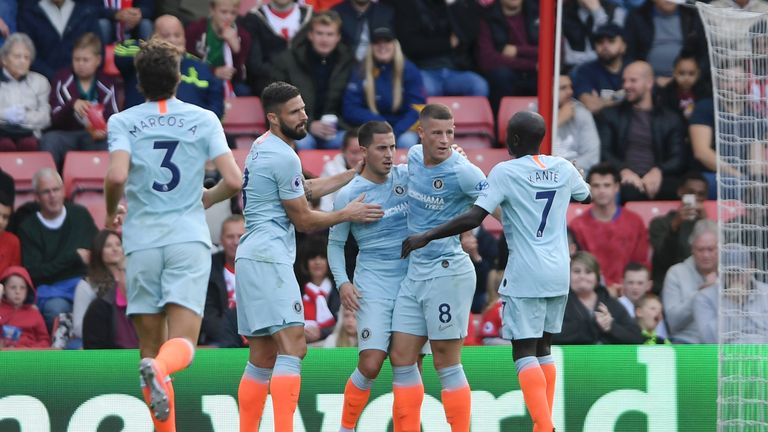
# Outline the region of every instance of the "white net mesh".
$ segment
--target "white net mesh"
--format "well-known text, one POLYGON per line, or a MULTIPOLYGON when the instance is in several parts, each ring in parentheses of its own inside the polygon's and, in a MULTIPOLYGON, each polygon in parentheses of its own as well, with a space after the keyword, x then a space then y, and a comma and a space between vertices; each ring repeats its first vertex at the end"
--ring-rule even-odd
POLYGON ((697 3, 708 38, 714 94, 718 184, 718 222, 720 233, 720 281, 718 301, 719 342, 718 431, 768 431, 768 275, 766 271, 768 259, 768 45, 768 15, 719 8, 697 3))

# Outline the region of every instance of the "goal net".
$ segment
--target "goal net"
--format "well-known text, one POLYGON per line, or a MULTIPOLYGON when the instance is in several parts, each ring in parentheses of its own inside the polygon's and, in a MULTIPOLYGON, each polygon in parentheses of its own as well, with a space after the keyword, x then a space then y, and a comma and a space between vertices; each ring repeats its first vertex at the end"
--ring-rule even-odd
POLYGON ((768 258, 768 117, 768 15, 714 7, 697 2, 708 40, 715 107, 715 138, 717 158, 717 170, 720 283, 718 289, 718 317, 711 317, 718 320, 719 359, 717 431, 768 431, 768 274, 765 269, 768 258))

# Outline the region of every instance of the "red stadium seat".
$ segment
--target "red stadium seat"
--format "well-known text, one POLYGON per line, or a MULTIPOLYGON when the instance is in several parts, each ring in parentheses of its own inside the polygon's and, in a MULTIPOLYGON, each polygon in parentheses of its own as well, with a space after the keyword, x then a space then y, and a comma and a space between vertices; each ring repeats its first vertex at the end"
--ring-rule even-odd
POLYGON ((469 136, 474 137, 488 147, 492 146, 495 133, 494 124, 493 113, 487 98, 479 96, 446 96, 438 97, 434 96, 427 99, 427 103, 440 103, 450 107, 454 115, 455 127, 455 134, 457 138, 461 138, 469 136))
POLYGON ((482 224, 483 228, 491 234, 498 239, 503 233, 503 228, 500 222, 495 218, 491 215, 489 215, 483 220, 482 224))
POLYGON ((489 148, 483 149, 477 149, 467 148, 465 151, 469 160, 475 165, 477 166, 487 175, 496 164, 510 159, 507 149, 493 149, 489 148))
POLYGON ((329 161, 339 153, 339 150, 303 150, 298 152, 301 160, 303 170, 304 170, 313 175, 318 176, 321 174, 324 164, 329 161))
POLYGON ((105 55, 103 65, 103 73, 111 77, 116 77, 120 76, 120 72, 115 63, 115 57, 114 52, 115 44, 111 44, 104 47, 105 55))
POLYGON ((70 151, 66 154, 63 171, 63 176, 66 196, 72 200, 79 194, 85 192, 103 192, 103 186, 107 171, 109 162, 109 153, 106 151, 70 151))
MULTIPOLYGON (((255 138, 267 130, 265 115, 259 97, 236 97, 227 99, 225 103, 225 114, 222 123, 225 133, 232 136, 239 137, 246 137, 255 138)), ((238 145, 244 142, 242 140, 238 140, 238 145)))
POLYGON ((737 217, 744 215, 746 210, 743 203, 737 200, 709 200, 704 203, 705 211, 708 219, 716 221, 719 219, 718 208, 718 202, 722 204, 724 222, 726 222, 737 217))
POLYGON ((72 201, 87 208, 93 219, 96 225, 99 229, 103 229, 106 216, 106 204, 103 192, 93 191, 87 191, 77 194, 72 201))
POLYGON ((241 171, 243 171, 247 155, 249 154, 250 148, 237 148, 232 150, 233 155, 237 164, 241 171))
POLYGON ((567 211, 566 220, 568 224, 575 218, 583 214, 591 208, 591 204, 570 203, 568 207, 567 211))
POLYGON ((42 168, 50 168, 56 170, 56 166, 50 153, 42 151, 40 152, 0 152, 0 167, 14 179, 16 195, 15 204, 17 208, 22 204, 26 202, 34 199, 34 192, 32 186, 32 178, 36 172, 42 168))
POLYGON ((680 201, 671 201, 640 201, 628 202, 625 204, 625 208, 638 214, 643 221, 646 227, 650 226, 650 222, 653 218, 666 215, 669 211, 678 209, 681 205, 680 201))
POLYGON ((509 120, 516 112, 523 111, 536 111, 537 98, 533 96, 506 96, 501 99, 497 120, 498 130, 497 134, 499 143, 505 146, 506 144, 507 124, 509 120))

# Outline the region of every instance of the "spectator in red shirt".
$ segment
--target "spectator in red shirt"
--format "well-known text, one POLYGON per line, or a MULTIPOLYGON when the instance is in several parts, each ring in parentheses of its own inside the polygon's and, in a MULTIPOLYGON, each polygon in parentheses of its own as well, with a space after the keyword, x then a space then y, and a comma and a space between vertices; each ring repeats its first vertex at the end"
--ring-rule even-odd
POLYGON ((570 226, 576 241, 582 249, 594 255, 602 268, 606 286, 613 297, 618 297, 621 293, 621 286, 623 278, 623 270, 628 263, 635 262, 648 266, 649 246, 648 232, 640 216, 618 205, 617 198, 620 187, 620 174, 613 165, 602 163, 593 167, 588 176, 587 180, 591 188, 593 205, 589 211, 571 221, 570 226))
POLYGON ((0 347, 39 348, 50 347, 51 341, 43 317, 35 305, 36 292, 30 276, 25 268, 18 266, 10 266, 0 276, 0 296, 2 300, 0 304, 0 347))
POLYGON ((20 242, 18 238, 15 234, 6 231, 13 209, 13 205, 10 198, 5 192, 0 191, 0 273, 10 266, 17 266, 21 265, 21 255, 20 242))
POLYGON ((330 278, 330 273, 326 253, 326 242, 315 239, 307 242, 299 270, 303 280, 302 289, 302 298, 304 311, 306 343, 310 344, 323 341, 333 331, 336 321, 328 305, 327 299, 330 295, 334 285, 330 278))

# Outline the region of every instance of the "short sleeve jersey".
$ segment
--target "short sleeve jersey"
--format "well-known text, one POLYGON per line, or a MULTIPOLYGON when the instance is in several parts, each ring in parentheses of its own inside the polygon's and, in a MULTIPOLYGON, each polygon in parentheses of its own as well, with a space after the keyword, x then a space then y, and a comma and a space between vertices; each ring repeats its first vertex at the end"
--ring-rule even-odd
MULTIPOLYGON (((363 278, 370 284, 358 284, 358 287, 367 298, 378 298, 395 299, 399 288, 399 283, 391 283, 392 276, 401 278, 405 275, 408 261, 400 258, 402 242, 408 236, 407 223, 408 205, 407 201, 408 183, 408 168, 404 165, 393 166, 386 182, 378 185, 361 176, 357 176, 338 193, 334 203, 334 210, 340 210, 361 194, 365 194, 364 202, 380 204, 384 213, 382 220, 366 224, 345 222, 331 227, 329 240, 345 242, 350 231, 357 242, 359 250, 355 272, 356 284, 360 274, 364 272, 372 276, 363 278)), ((346 281, 336 281, 338 285, 346 281)))
MULTIPOLYGON (((409 150, 408 159, 409 182, 408 187, 408 227, 410 233, 421 233, 448 221, 467 210, 479 195, 481 190, 488 186, 484 175, 480 169, 470 163, 466 158, 455 152, 446 160, 434 166, 425 166, 422 145, 416 145, 409 150)), ((415 280, 425 280, 437 277, 459 274, 475 270, 467 255, 462 249, 458 235, 430 242, 426 247, 411 252, 408 270, 408 277, 415 280)))
POLYGON ((300 159, 294 150, 279 137, 267 132, 255 141, 246 159, 244 170, 243 193, 245 228, 246 232, 241 239, 237 252, 237 258, 245 258, 260 261, 293 265, 296 253, 295 230, 283 206, 282 201, 295 199, 304 195, 303 181, 300 159))
POLYGON ((214 113, 171 97, 167 100, 147 102, 111 116, 108 122, 108 143, 110 152, 125 151, 130 154, 130 169, 125 191, 128 211, 125 221, 123 242, 126 253, 138 250, 185 242, 198 241, 210 246, 211 242, 202 203, 202 187, 204 176, 204 163, 230 151, 220 122, 214 113))
POLYGON ((509 246, 509 256, 499 293, 512 297, 550 297, 568 294, 570 272, 567 236, 566 213, 571 198, 581 201, 589 196, 589 188, 575 167, 565 159, 553 156, 537 155, 524 157, 500 163, 493 168, 488 178, 489 187, 483 191, 475 204, 490 213, 500 205, 502 210, 502 223, 506 240, 509 246))

